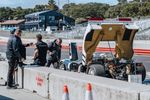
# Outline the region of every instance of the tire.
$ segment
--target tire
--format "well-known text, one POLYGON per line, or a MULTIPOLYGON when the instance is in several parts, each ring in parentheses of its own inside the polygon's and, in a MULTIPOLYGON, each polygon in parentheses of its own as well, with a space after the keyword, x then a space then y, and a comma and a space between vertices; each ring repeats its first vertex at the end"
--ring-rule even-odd
POLYGON ((136 68, 136 74, 141 74, 142 76, 142 81, 144 81, 146 76, 146 70, 144 66, 136 66, 137 70, 136 68))
POLYGON ((105 70, 103 65, 99 64, 91 64, 89 65, 88 74, 92 75, 105 77, 105 70))
POLYGON ((86 66, 83 66, 81 63, 78 68, 78 73, 82 73, 86 72, 86 66))
POLYGON ((66 70, 66 67, 64 63, 62 62, 60 62, 59 69, 62 70, 66 70))
POLYGON ((80 66, 76 63, 73 62, 69 64, 69 69, 68 67, 69 71, 78 72, 78 67, 80 66))

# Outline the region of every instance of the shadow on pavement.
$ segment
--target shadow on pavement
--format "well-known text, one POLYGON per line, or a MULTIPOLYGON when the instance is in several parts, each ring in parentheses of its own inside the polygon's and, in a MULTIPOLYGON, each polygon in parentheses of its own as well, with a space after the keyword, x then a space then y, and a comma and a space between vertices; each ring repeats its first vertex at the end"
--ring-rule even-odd
POLYGON ((0 100, 14 100, 14 99, 4 96, 0 95, 0 100))

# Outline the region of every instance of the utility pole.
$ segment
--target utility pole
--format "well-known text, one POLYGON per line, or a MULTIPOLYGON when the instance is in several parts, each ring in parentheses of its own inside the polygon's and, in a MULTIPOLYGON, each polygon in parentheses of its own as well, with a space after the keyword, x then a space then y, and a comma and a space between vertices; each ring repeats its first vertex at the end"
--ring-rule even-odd
POLYGON ((68 4, 71 2, 68 0, 68 4))
POLYGON ((60 9, 60 1, 58 0, 58 6, 60 9))

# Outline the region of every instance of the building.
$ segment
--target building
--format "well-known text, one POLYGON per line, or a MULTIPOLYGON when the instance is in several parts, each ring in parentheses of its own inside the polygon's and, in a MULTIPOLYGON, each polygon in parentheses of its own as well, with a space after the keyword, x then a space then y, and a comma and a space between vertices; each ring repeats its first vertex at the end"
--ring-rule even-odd
POLYGON ((19 28, 23 29, 24 27, 23 28, 25 21, 24 19, 20 20, 8 20, 0 22, 0 29, 5 30, 10 30, 15 28, 19 28))
POLYGON ((0 28, 4 30, 10 30, 16 28, 23 28, 25 21, 26 20, 23 19, 19 20, 8 20, 0 22, 0 28))
POLYGON ((52 10, 46 10, 48 11, 43 11, 30 14, 26 15, 25 17, 26 21, 25 24, 25 28, 31 30, 29 29, 36 30, 44 30, 44 31, 48 29, 49 27, 52 30, 60 30, 64 28, 62 27, 70 27, 75 25, 75 20, 72 18, 66 16, 56 11, 52 10))

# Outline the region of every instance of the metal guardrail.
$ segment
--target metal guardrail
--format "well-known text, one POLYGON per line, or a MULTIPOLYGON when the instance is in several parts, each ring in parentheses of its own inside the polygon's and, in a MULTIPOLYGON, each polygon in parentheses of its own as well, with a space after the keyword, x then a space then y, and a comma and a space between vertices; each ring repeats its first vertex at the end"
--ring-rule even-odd
MULTIPOLYGON (((136 40, 150 40, 150 34, 149 36, 150 30, 150 19, 141 19, 143 20, 139 20, 135 21, 135 25, 136 23, 138 27, 139 25, 140 29, 139 32, 136 34, 135 39, 136 40)), ((84 28, 81 24, 80 26, 75 26, 73 30, 69 31, 59 32, 55 32, 54 35, 56 37, 64 38, 77 39, 82 39, 85 31, 86 29, 85 25, 84 28)))
POLYGON ((76 27, 71 30, 59 32, 55 32, 53 33, 55 37, 62 38, 76 39, 82 39, 85 31, 86 29, 86 27, 76 26, 78 27, 76 27))
MULTIPOLYGON (((54 32, 50 34, 46 32, 42 31, 30 32, 26 32, 28 31, 23 32, 24 34, 29 33, 30 34, 31 32, 32 35, 30 35, 30 38, 32 37, 33 34, 34 38, 36 34, 43 34, 44 38, 48 38, 46 39, 52 38, 56 38, 71 39, 82 39, 83 38, 86 27, 79 27, 77 28, 72 30, 66 31, 60 31, 62 32, 58 31, 54 32)), ((146 30, 139 31, 135 36, 135 40, 150 40, 150 34, 149 36, 150 30, 150 29, 144 29, 146 30)))

